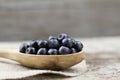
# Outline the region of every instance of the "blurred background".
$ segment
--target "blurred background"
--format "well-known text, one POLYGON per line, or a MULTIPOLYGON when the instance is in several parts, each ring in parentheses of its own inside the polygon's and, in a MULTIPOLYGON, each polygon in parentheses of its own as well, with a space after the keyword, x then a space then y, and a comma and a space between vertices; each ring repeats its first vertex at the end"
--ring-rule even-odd
POLYGON ((94 37, 113 36, 119 36, 120 34, 120 0, 0 0, 0 41, 17 41, 22 40, 41 39, 46 39, 49 35, 53 35, 55 36, 59 34, 60 33, 66 33, 73 37, 78 38, 94 37))

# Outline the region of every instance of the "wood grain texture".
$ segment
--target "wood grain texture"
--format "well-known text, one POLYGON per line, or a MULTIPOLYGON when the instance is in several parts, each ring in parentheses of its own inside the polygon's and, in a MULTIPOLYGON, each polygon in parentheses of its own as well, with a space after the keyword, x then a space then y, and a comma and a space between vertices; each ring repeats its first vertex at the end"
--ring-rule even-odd
POLYGON ((50 69, 55 70, 66 69, 71 67, 76 64, 80 63, 81 61, 85 59, 85 55, 84 51, 79 52, 74 54, 58 55, 33 55, 21 53, 18 52, 20 51, 16 51, 12 50, 14 51, 9 50, 11 51, 4 50, 0 50, 0 57, 3 58, 10 59, 18 62, 22 65, 26 66, 27 67, 33 68, 44 69, 50 69))
POLYGON ((50 35, 56 35, 63 32, 67 33, 74 37, 88 37, 101 36, 120 35, 120 1, 118 0, 71 0, 50 0, 52 1, 46 0, 0 0, 0 40, 5 41, 14 40, 18 41, 19 40, 25 40, 43 38, 41 39, 46 38, 50 35))

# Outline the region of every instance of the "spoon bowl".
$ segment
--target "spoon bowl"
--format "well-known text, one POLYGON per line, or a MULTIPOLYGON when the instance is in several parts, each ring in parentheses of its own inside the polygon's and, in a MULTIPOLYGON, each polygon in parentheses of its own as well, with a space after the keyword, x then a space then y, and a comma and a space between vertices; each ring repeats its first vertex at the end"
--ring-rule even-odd
POLYGON ((62 55, 37 55, 27 54, 21 53, 17 51, 10 51, 0 50, 0 57, 9 59, 19 62, 21 65, 32 68, 44 69, 59 70, 68 68, 74 65, 80 63, 83 59, 84 61, 85 55, 84 51, 79 52, 77 53, 62 55))

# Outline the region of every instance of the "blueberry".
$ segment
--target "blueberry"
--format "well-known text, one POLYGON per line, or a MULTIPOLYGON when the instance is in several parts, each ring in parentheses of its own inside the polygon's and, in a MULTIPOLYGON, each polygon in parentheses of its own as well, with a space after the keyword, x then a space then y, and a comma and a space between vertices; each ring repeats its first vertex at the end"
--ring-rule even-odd
POLYGON ((60 45, 58 40, 56 39, 50 39, 52 40, 48 40, 48 47, 51 48, 55 49, 59 48, 60 45))
POLYGON ((46 48, 48 45, 48 41, 44 40, 40 40, 38 43, 39 48, 46 48))
POLYGON ((73 44, 72 47, 76 47, 77 41, 76 42, 73 38, 72 40, 73 44))
POLYGON ((69 37, 67 34, 63 33, 58 36, 58 40, 61 41, 66 38, 70 38, 69 37))
POLYGON ((38 48, 38 40, 34 40, 30 42, 30 47, 38 48))
POLYGON ((48 52, 49 55, 57 55, 58 53, 57 49, 49 49, 48 52))
POLYGON ((45 48, 40 48, 37 53, 37 55, 46 55, 47 53, 47 49, 45 48))
POLYGON ((30 46, 28 44, 24 43, 20 46, 19 50, 21 53, 25 53, 26 49, 30 46))
POLYGON ((26 53, 29 54, 35 54, 36 53, 35 48, 31 47, 30 47, 26 49, 26 53))
POLYGON ((64 54, 69 54, 79 52, 82 50, 83 46, 84 45, 80 42, 79 41, 75 41, 75 40, 70 38, 67 34, 63 33, 61 34, 57 37, 51 36, 47 39, 49 40, 34 40, 30 42, 30 45, 26 44, 25 43, 21 45, 19 51, 22 53, 34 54, 41 55, 49 55, 64 54))
POLYGON ((82 50, 83 46, 83 44, 81 42, 77 41, 75 45, 75 50, 76 48, 77 52, 80 52, 82 50))
POLYGON ((70 49, 68 47, 62 46, 59 48, 59 54, 70 54, 70 49))
POLYGON ((72 39, 68 38, 66 38, 62 40, 62 45, 70 48, 73 46, 73 43, 72 39))
POLYGON ((75 48, 71 48, 71 53, 76 53, 77 52, 75 48))
POLYGON ((53 36, 49 36, 48 40, 54 39, 58 39, 57 38, 53 36))

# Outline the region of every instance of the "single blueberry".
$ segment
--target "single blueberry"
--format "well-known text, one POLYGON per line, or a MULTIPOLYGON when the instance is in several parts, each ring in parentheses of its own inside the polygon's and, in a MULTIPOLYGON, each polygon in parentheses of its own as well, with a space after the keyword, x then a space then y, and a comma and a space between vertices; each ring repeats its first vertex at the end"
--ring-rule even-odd
POLYGON ((47 53, 47 49, 45 48, 40 48, 37 53, 37 55, 46 55, 47 53))
POLYGON ((56 39, 50 39, 52 40, 48 40, 48 47, 51 48, 55 49, 59 48, 60 45, 58 40, 56 39))
POLYGON ((63 33, 58 36, 58 40, 61 41, 66 38, 70 38, 69 37, 67 34, 63 33))
POLYGON ((57 38, 53 36, 49 36, 48 40, 54 39, 58 39, 57 38))
POLYGON ((30 42, 30 47, 38 48, 38 40, 34 40, 30 42))
POLYGON ((57 49, 49 49, 48 51, 48 55, 57 55, 58 53, 57 49))
POLYGON ((77 43, 77 41, 76 41, 73 39, 72 38, 73 45, 71 46, 75 48, 77 43))
POLYGON ((48 41, 44 40, 40 40, 39 42, 38 40, 38 44, 39 48, 46 48, 48 45, 48 41))
POLYGON ((34 47, 30 47, 26 49, 26 53, 29 54, 36 54, 35 48, 34 47))
POLYGON ((77 41, 75 46, 75 50, 76 48, 77 52, 80 52, 82 50, 83 46, 83 44, 81 42, 77 41))
POLYGON ((71 53, 76 53, 77 52, 75 48, 71 48, 71 53))
POLYGON ((64 46, 61 46, 59 49, 59 54, 70 54, 70 52, 71 52, 69 48, 64 46))
POLYGON ((28 44, 24 43, 20 46, 19 51, 19 52, 24 53, 25 53, 26 49, 30 46, 28 44))
POLYGON ((73 43, 72 39, 68 38, 66 38, 62 40, 62 45, 70 48, 73 46, 73 43))

